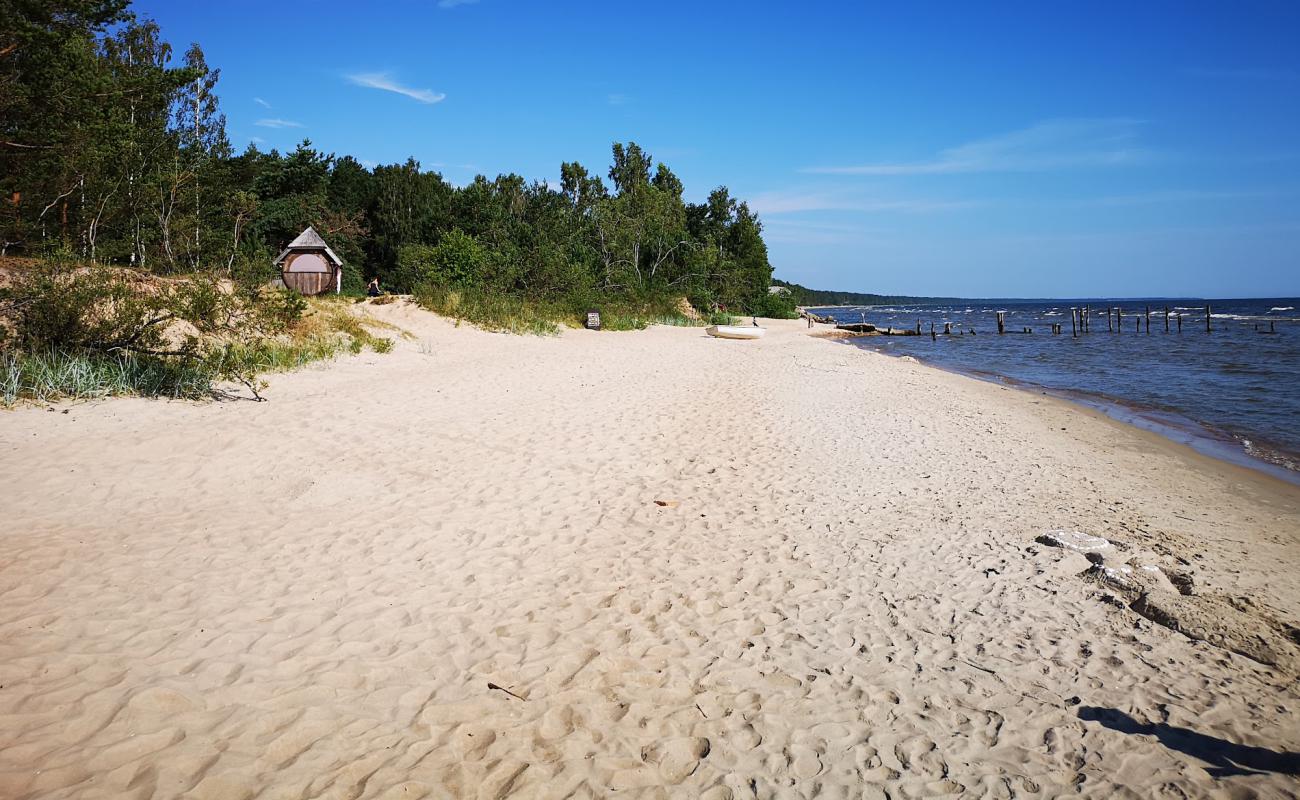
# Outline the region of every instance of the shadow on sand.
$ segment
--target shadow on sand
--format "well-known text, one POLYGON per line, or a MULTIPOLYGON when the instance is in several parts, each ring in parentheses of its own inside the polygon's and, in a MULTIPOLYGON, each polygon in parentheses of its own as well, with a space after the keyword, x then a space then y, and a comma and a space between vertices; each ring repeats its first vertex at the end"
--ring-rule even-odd
POLYGON ((1079 718, 1086 721, 1095 721, 1110 729, 1123 733, 1152 735, 1167 748, 1178 751, 1213 765, 1205 770, 1215 778, 1271 772, 1288 775, 1300 775, 1300 752, 1278 752, 1266 748, 1236 744, 1191 730, 1162 723, 1144 723, 1117 709, 1081 705, 1078 711, 1079 718))

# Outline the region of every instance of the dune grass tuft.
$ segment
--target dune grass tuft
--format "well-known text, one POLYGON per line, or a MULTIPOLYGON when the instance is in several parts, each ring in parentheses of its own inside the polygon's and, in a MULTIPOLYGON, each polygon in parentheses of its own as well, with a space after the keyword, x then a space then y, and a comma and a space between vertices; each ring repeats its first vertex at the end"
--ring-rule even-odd
POLYGON ((193 356, 179 357, 79 349, 44 348, 32 351, 14 350, 0 352, 0 405, 11 406, 24 401, 47 402, 61 399, 82 400, 131 395, 138 396, 198 399, 220 395, 217 385, 227 381, 242 381, 255 392, 261 385, 256 376, 296 369, 311 363, 369 349, 383 354, 393 350, 394 340, 374 334, 369 328, 398 329, 381 321, 358 317, 337 303, 313 300, 308 303, 309 312, 282 334, 274 337, 212 342, 193 356))

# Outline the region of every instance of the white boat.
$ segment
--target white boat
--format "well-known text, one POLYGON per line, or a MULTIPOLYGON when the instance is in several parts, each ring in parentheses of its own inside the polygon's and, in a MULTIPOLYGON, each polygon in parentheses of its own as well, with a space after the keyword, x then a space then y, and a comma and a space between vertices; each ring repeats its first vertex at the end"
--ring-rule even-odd
POLYGON ((764 335, 765 329, 759 327, 749 326, 720 325, 706 327, 706 332, 711 336, 730 339, 759 339, 764 335))

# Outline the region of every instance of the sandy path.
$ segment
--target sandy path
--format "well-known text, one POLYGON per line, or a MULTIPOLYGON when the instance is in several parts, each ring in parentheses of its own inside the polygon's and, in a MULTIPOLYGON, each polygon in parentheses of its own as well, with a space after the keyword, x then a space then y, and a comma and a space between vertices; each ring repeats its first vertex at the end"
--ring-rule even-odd
POLYGON ((273 379, 268 404, 120 401, 0 415, 0 797, 635 797, 1238 796, 1290 797, 1300 793, 1300 702, 1284 624, 1300 622, 1300 491, 1213 461, 1075 407, 807 337, 800 323, 778 324, 762 343, 718 342, 689 329, 522 339, 456 328, 406 307, 373 309, 417 334, 389 356, 368 355, 273 379), (1057 527, 1113 538, 1133 557, 1195 578, 1190 604, 1249 598, 1226 612, 1273 648, 1274 668, 1138 616, 1114 587, 1083 577, 1084 556, 1034 542, 1057 527))

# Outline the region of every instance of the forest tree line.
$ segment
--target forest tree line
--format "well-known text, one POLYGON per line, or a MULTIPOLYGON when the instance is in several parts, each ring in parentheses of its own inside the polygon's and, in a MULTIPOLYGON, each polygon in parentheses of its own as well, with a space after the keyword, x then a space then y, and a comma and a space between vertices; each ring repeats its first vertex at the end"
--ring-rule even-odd
POLYGON ((887 305, 901 303, 935 303, 953 301, 957 298, 924 297, 901 295, 889 295, 831 290, 810 289, 799 284, 773 278, 772 285, 785 288, 796 305, 806 307, 855 306, 887 305))
POLYGON ((609 298, 632 300, 684 295, 697 307, 786 314, 788 301, 767 291, 772 277, 760 221, 745 203, 720 186, 701 204, 687 202, 678 176, 634 143, 614 143, 611 165, 604 177, 575 162, 563 163, 559 187, 507 174, 455 186, 415 161, 367 168, 354 157, 324 153, 305 140, 291 152, 231 149, 217 92, 220 76, 196 43, 177 56, 155 22, 134 17, 126 0, 0 0, 4 18, 0 33, 0 254, 46 257, 58 254, 75 260, 129 266, 161 274, 203 271, 253 284, 273 277, 273 256, 310 224, 346 262, 345 290, 358 291, 368 277, 377 276, 388 289, 411 290, 425 283, 562 302, 575 308, 609 298))

